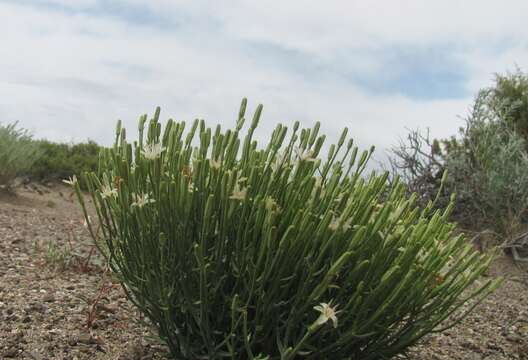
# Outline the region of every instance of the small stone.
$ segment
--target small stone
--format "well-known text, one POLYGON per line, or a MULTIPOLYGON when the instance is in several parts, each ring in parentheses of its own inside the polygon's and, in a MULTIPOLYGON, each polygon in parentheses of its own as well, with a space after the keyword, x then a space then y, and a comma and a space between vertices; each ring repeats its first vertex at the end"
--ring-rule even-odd
POLYGON ((18 349, 16 348, 11 348, 3 352, 3 357, 8 358, 15 358, 18 354, 18 349))
POLYGON ((28 310, 40 313, 45 313, 47 309, 48 309, 46 305, 38 303, 35 303, 30 306, 28 310))
POLYGON ((523 339, 522 338, 522 337, 516 334, 512 333, 513 334, 508 334, 506 337, 507 340, 511 342, 517 343, 521 343, 523 339))
POLYGON ((77 343, 88 345, 96 345, 94 344, 102 345, 103 343, 104 342, 100 339, 92 336, 93 335, 87 334, 80 334, 77 339, 77 343))
POLYGON ((42 358, 42 356, 38 353, 34 351, 29 351, 31 352, 26 352, 27 355, 31 356, 32 359, 37 360, 41 360, 42 358))
POLYGON ((55 300, 54 296, 52 294, 48 294, 44 296, 42 300, 45 302, 54 302, 55 300))

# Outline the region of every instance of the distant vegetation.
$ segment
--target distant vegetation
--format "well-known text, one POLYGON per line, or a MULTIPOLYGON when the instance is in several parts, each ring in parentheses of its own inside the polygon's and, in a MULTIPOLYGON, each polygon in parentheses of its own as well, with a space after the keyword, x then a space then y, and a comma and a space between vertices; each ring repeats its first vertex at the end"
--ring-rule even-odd
POLYGON ((74 175, 79 175, 86 171, 96 171, 98 164, 98 156, 101 147, 93 141, 89 141, 82 143, 73 144, 57 143, 51 142, 47 140, 40 140, 35 142, 40 150, 40 156, 26 174, 34 179, 42 181, 57 180, 68 178, 74 175))
POLYGON ((41 150, 37 143, 33 141, 28 131, 19 127, 17 123, 5 125, 0 124, 0 187, 9 188, 16 176, 21 173, 29 171, 35 161, 39 159, 41 154, 41 150))
POLYGON ((395 173, 402 176, 409 187, 409 191, 418 193, 423 203, 435 198, 440 188, 440 178, 446 169, 450 175, 438 205, 445 204, 451 192, 455 192, 458 198, 454 212, 454 218, 465 226, 477 230, 487 229, 506 239, 511 238, 520 231, 527 211, 528 195, 528 76, 518 69, 514 72, 496 76, 494 86, 481 90, 477 95, 463 127, 458 134, 448 139, 431 140, 428 135, 415 131, 410 132, 407 139, 394 149, 392 163, 395 173))
POLYGON ((46 140, 34 140, 26 129, 19 127, 17 123, 6 125, 0 125, 0 186, 10 188, 14 179, 18 176, 24 176, 34 180, 41 181, 60 180, 68 178, 74 175, 78 175, 86 171, 97 171, 98 155, 101 147, 93 141, 74 144, 57 143, 46 140))

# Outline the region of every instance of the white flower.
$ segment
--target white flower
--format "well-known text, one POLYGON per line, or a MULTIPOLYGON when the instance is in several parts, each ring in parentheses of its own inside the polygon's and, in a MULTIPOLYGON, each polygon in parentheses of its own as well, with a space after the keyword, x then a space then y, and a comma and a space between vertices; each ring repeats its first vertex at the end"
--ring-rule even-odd
POLYGON ((241 188, 238 182, 235 185, 232 195, 231 194, 230 199, 240 200, 244 200, 246 196, 247 190, 247 188, 241 188))
POLYGON ((333 231, 336 231, 341 227, 343 231, 348 231, 352 226, 352 218, 349 218, 347 221, 343 222, 343 215, 342 215, 338 218, 334 216, 330 224, 329 225, 329 229, 333 231))
POLYGON ((188 190, 190 193, 194 192, 194 185, 192 181, 190 181, 188 185, 188 190))
POLYGON ((162 154, 161 153, 166 149, 162 147, 160 143, 151 143, 153 144, 149 144, 145 145, 144 149, 141 151, 144 157, 149 160, 154 160, 160 156, 162 154))
POLYGON ((107 185, 103 185, 102 189, 100 191, 101 197, 104 199, 111 197, 117 197, 118 194, 117 189, 110 187, 112 186, 107 185))
POLYGON ((221 167, 221 162, 220 160, 210 159, 210 164, 211 168, 218 169, 221 167))
POLYGON ((78 181, 76 175, 73 175, 73 176, 65 180, 63 180, 61 181, 69 185, 74 186, 77 182, 78 181))
POLYGON ((275 160, 271 165, 271 167, 274 172, 278 171, 285 161, 286 159, 286 151, 279 153, 276 156, 275 160))
POLYGON ((144 194, 136 195, 134 194, 132 195, 136 197, 136 202, 135 200, 132 204, 132 206, 136 206, 140 208, 150 203, 154 203, 155 201, 155 199, 150 198, 150 195, 148 194, 144 194))
POLYGON ((137 164, 134 162, 133 162, 130 167, 131 172, 135 172, 136 168, 137 168, 137 164))
POLYGON ((300 161, 304 161, 313 162, 317 159, 314 158, 314 151, 312 150, 310 150, 306 152, 304 152, 304 149, 298 148, 295 149, 295 150, 298 157, 300 161))
POLYGON ((344 222, 342 226, 343 230, 343 231, 347 231, 352 228, 352 218, 350 218, 345 222, 344 222))
POLYGON ((338 324, 338 320, 336 314, 337 316, 338 311, 336 311, 337 305, 333 307, 331 307, 331 302, 329 303, 321 303, 313 308, 321 313, 321 314, 314 324, 319 325, 325 324, 330 319, 333 323, 334 328, 336 328, 338 324))
POLYGON ((340 223, 340 219, 334 216, 333 217, 333 218, 329 225, 329 229, 333 231, 337 231, 339 227, 340 223))
POLYGON ((81 221, 81 222, 83 226, 83 227, 88 228, 89 223, 91 223, 92 219, 91 221, 91 216, 88 216, 88 219, 83 218, 81 221))
POLYGON ((282 210, 278 203, 277 203, 275 199, 270 196, 267 196, 265 202, 265 208, 270 212, 282 213, 282 210))
POLYGON ((275 209, 280 210, 280 208, 275 200, 271 196, 267 196, 265 202, 265 206, 268 211, 271 211, 275 209))

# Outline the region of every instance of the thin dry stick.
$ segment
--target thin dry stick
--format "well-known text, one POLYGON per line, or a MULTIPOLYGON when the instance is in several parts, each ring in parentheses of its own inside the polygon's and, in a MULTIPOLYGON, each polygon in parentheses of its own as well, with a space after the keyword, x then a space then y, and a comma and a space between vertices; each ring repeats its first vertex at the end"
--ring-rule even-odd
POLYGON ((102 282, 95 299, 92 303, 90 310, 88 313, 87 318, 85 325, 88 329, 92 328, 93 324, 97 318, 98 310, 100 307, 100 303, 104 296, 107 295, 114 285, 111 282, 107 284, 107 277, 108 267, 104 270, 101 282, 102 282))

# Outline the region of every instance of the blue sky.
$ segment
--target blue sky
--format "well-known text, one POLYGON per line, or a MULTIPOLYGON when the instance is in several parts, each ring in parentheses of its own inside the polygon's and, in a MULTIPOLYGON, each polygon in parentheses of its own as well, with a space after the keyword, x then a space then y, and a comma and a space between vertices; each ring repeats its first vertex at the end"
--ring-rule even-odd
POLYGON ((113 125, 119 117, 132 130, 139 115, 152 111, 159 104, 162 108, 162 115, 184 121, 202 117, 210 124, 232 126, 241 97, 248 96, 252 109, 259 103, 265 104, 263 123, 257 136, 264 140, 278 121, 289 124, 296 120, 309 127, 318 119, 332 141, 346 125, 357 142, 365 148, 373 144, 382 152, 405 134, 405 128, 430 128, 435 137, 454 134, 478 89, 492 84, 493 74, 513 70, 516 65, 524 69, 528 60, 528 29, 524 25, 528 4, 523 1, 456 1, 428 2, 415 0, 366 2, 354 1, 195 1, 153 0, 149 1, 53 0, 0 0, 0 65, 3 71, 0 80, 0 122, 20 121, 21 125, 32 130, 36 136, 62 141, 78 141, 90 138, 105 144, 111 142, 113 125))

